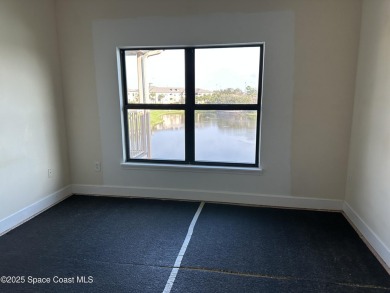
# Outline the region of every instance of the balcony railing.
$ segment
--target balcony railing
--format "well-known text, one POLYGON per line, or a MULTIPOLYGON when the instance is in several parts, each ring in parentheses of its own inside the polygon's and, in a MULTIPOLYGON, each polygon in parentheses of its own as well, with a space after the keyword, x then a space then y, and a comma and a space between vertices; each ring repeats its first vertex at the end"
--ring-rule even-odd
POLYGON ((150 158, 150 112, 147 110, 132 110, 128 112, 128 123, 130 154, 130 158, 150 158))

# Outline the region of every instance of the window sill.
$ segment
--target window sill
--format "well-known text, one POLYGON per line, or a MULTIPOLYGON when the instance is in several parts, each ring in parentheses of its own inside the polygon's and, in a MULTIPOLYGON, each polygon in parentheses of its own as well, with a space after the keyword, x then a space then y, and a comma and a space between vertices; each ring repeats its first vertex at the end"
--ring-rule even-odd
POLYGON ((252 175, 262 175, 264 170, 260 167, 261 168, 253 167, 249 168, 224 166, 225 167, 217 166, 181 165, 167 164, 160 164, 138 163, 127 163, 121 163, 122 169, 136 170, 157 171, 183 172, 196 173, 203 173, 226 174, 234 174, 241 175, 239 174, 252 175))

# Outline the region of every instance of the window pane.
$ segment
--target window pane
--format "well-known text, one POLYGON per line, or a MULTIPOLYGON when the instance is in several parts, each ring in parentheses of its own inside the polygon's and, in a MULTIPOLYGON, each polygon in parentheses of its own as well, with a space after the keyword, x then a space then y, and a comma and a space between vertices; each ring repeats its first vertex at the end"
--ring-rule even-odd
POLYGON ((128 99, 128 103, 140 104, 144 103, 149 104, 181 104, 185 103, 185 54, 183 49, 178 50, 131 50, 125 51, 126 75, 128 99))
POLYGON ((198 104, 256 104, 258 99, 259 68, 260 56, 260 47, 240 47, 238 48, 203 48, 195 50, 195 102, 198 104))
POLYGON ((128 127, 129 141, 130 159, 151 159, 174 160, 185 160, 185 143, 184 120, 184 110, 128 110, 128 127))
POLYGON ((195 111, 195 161, 217 162, 232 163, 245 163, 254 164, 256 156, 256 131, 257 111, 195 111))

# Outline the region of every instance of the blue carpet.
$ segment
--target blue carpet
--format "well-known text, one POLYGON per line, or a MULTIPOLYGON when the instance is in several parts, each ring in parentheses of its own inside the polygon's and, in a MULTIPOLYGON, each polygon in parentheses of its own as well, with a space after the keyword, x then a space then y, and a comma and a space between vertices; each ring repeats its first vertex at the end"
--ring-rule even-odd
MULTIPOLYGON (((25 276, 24 284, 5 284, 0 282, 0 292, 162 292, 165 286, 199 203, 174 201, 77 196, 72 196, 17 228, 0 237, 0 276, 25 276), (50 278, 50 284, 31 284, 32 278, 50 278), (61 280, 53 277, 65 278, 69 283, 53 283, 61 280)), ((354 292, 390 292, 390 277, 342 215, 337 213, 209 204, 205 204, 196 225, 171 292, 354 292)))
POLYGON ((26 280, 24 284, 0 284, 0 292, 71 292, 70 289, 76 292, 120 292, 161 292, 168 278, 173 264, 181 247, 190 223, 199 203, 135 199, 73 196, 17 228, 0 237, 0 276, 28 276, 44 278, 86 276, 93 276, 93 284, 45 284, 32 286, 26 280))
POLYGON ((255 293, 259 292, 264 293, 278 293, 285 292, 292 293, 292 292, 307 293, 383 293, 389 292, 389 289, 378 287, 360 287, 355 285, 345 284, 341 284, 326 282, 322 282, 311 280, 305 280, 293 278, 289 279, 274 277, 253 276, 240 274, 231 274, 207 271, 198 271, 181 269, 178 274, 174 285, 171 292, 176 293, 186 292, 187 293, 235 293, 240 292, 251 293, 255 293))
POLYGON ((182 262, 182 267, 237 273, 244 273, 263 276, 271 278, 283 278, 333 283, 345 283, 357 286, 379 287, 390 288, 390 277, 360 238, 341 213, 283 209, 261 208, 211 204, 206 204, 199 219, 191 241, 182 262))

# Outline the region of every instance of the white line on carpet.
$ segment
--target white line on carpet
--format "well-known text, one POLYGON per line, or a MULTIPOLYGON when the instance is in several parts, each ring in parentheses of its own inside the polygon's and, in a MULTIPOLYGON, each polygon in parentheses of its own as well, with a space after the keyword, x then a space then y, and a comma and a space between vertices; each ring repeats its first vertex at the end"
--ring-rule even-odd
POLYGON ((185 239, 174 264, 174 266, 168 279, 165 287, 163 291, 163 293, 169 293, 171 290, 174 283, 181 264, 183 258, 186 251, 188 245, 191 239, 192 235, 195 225, 204 205, 204 202, 201 202, 192 220, 190 225, 185 239))

